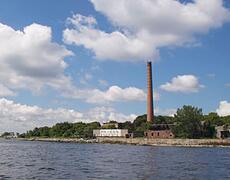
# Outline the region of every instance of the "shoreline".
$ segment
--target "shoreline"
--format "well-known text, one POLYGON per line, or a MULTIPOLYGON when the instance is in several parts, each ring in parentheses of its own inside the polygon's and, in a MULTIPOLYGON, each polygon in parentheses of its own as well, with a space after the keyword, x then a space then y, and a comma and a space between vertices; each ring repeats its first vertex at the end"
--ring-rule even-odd
POLYGON ((68 143, 85 143, 83 144, 90 143, 111 144, 128 144, 132 145, 153 146, 162 146, 181 147, 230 147, 230 139, 176 139, 178 138, 172 139, 160 139, 140 138, 133 138, 103 137, 99 137, 95 139, 87 139, 67 138, 41 138, 35 137, 37 138, 16 138, 16 140, 29 141, 53 142, 68 143))

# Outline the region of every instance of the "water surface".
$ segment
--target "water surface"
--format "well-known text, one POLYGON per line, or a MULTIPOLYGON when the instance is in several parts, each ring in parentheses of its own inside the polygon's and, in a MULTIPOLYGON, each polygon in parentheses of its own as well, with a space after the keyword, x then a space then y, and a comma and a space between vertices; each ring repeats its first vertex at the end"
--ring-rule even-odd
POLYGON ((60 143, 48 142, 32 142, 9 140, 0 140, 0 179, 50 179, 80 179, 125 179, 129 180, 138 179, 230 179, 230 148, 194 148, 172 147, 162 147, 140 146, 127 145, 93 144, 60 143))

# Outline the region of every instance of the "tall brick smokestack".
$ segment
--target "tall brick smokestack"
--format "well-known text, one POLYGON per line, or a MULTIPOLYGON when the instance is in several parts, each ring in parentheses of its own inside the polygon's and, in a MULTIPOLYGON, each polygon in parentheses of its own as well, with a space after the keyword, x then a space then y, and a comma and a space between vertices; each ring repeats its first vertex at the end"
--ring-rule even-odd
POLYGON ((147 64, 147 92, 148 90, 147 95, 147 122, 153 122, 154 115, 153 110, 153 93, 152 78, 152 65, 150 61, 148 61, 147 64))

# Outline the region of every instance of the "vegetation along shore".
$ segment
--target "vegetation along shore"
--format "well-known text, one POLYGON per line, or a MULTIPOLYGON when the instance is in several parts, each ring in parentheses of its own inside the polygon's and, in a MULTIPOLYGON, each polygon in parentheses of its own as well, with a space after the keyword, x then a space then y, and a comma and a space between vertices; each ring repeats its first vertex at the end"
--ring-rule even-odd
POLYGON ((133 122, 127 121, 128 122, 119 123, 119 128, 122 129, 128 129, 128 131, 134 134, 134 138, 95 138, 93 135, 93 130, 103 128, 114 129, 118 128, 112 125, 106 126, 101 126, 100 122, 82 123, 84 122, 68 123, 70 122, 59 123, 51 127, 44 127, 34 128, 34 129, 18 135, 18 139, 29 140, 49 141, 62 142, 95 143, 116 143, 127 144, 150 145, 162 145, 195 146, 215 146, 219 145, 224 146, 230 146, 230 139, 216 139, 216 126, 223 126, 228 127, 230 124, 230 116, 222 117, 218 116, 217 113, 212 112, 206 115, 202 114, 202 109, 196 107, 190 106, 184 106, 178 109, 176 113, 173 117, 167 116, 154 116, 154 124, 168 124, 170 125, 175 136, 175 139, 156 139, 148 138, 144 137, 144 132, 152 128, 152 124, 146 121, 146 115, 138 116, 133 122))

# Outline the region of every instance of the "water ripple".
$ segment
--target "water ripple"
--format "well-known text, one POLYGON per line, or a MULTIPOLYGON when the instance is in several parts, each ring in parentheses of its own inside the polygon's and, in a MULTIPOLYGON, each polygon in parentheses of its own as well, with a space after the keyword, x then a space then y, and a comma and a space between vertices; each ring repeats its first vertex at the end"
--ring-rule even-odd
POLYGON ((80 144, 68 143, 68 144, 44 142, 34 142, 12 141, 0 140, 0 180, 5 179, 51 179, 49 180, 58 179, 115 179, 129 180, 142 179, 217 179, 230 179, 230 148, 193 148, 171 147, 156 147, 142 146, 120 145, 98 144, 80 144))

